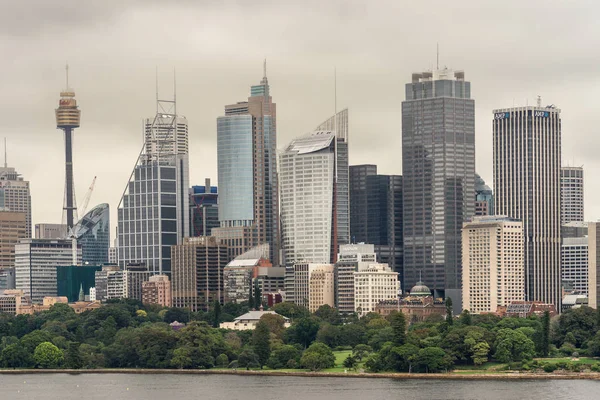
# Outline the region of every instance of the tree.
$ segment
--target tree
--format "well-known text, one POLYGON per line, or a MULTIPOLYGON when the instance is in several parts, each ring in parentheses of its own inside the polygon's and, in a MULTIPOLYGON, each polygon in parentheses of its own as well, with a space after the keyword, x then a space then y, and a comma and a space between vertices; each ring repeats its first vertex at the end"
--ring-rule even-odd
POLYGON ((486 342, 479 342, 473 347, 473 351, 472 358, 475 365, 482 365, 488 361, 488 356, 490 349, 490 345, 486 342))
POLYGON ((315 341, 316 337, 318 331, 320 326, 318 320, 313 317, 306 317, 297 320, 287 329, 286 334, 289 342, 297 343, 301 344, 306 349, 311 343, 315 341))
POLYGON ((390 315, 390 323, 393 330, 393 341, 395 345, 400 346, 405 344, 406 338, 406 321, 403 313, 399 312, 395 312, 390 315))
POLYGON ((259 310, 262 305, 262 294, 259 285, 258 279, 255 279, 254 288, 254 309, 259 310))
POLYGON ((254 308, 255 300, 254 302, 253 291, 253 280, 251 277, 249 284, 249 294, 248 303, 250 308, 254 308))
POLYGON ((252 340, 252 344, 254 351, 257 356, 259 364, 261 368, 266 364, 269 358, 271 353, 269 340, 270 340, 270 336, 269 327, 265 321, 259 320, 253 333, 252 340))
POLYGON ((164 315, 164 322, 168 323, 168 324, 176 321, 181 323, 185 323, 189 322, 190 318, 190 312, 188 309, 180 308, 173 307, 168 309, 164 315))
POLYGON ((52 342, 52 336, 49 332, 41 330, 35 330, 25 335, 21 339, 21 343, 28 352, 33 353, 36 347, 40 344, 44 342, 52 342))
POLYGON ((265 314, 259 319, 266 323, 269 329, 270 333, 280 339, 285 331, 285 320, 282 316, 275 314, 265 314))
POLYGON ((334 348, 340 345, 341 329, 339 326, 335 326, 328 323, 323 323, 320 327, 316 336, 316 340, 323 343, 332 348, 334 348))
POLYGON ((238 363, 239 367, 245 368, 248 370, 251 368, 256 368, 260 367, 260 363, 257 355, 251 348, 247 348, 242 351, 238 357, 238 363))
POLYGON ((427 348, 420 349, 415 358, 416 363, 421 370, 427 373, 432 372, 441 372, 450 369, 453 365, 451 358, 444 352, 444 350, 438 347, 425 347, 427 348))
POLYGON ((176 348, 173 352, 173 356, 170 361, 171 365, 179 369, 190 368, 193 364, 192 356, 193 352, 193 348, 189 346, 184 346, 176 348))
POLYGON ((215 364, 217 367, 224 368, 229 364, 229 359, 227 355, 223 353, 216 357, 215 364))
POLYGON ((535 354, 535 345, 532 340, 525 335, 526 334, 519 330, 505 329, 507 328, 498 330, 495 344, 496 352, 493 357, 502 362, 512 362, 532 359, 535 354))
POLYGON ((545 311, 542 318, 542 323, 541 346, 541 354, 543 357, 547 357, 549 353, 550 343, 550 316, 549 311, 545 311))
POLYGON ((349 369, 355 369, 358 364, 358 361, 356 357, 351 354, 344 360, 343 365, 343 366, 349 369))
POLYGON ((215 299, 214 303, 213 308, 214 317, 212 326, 217 329, 219 326, 221 314, 221 305, 219 301, 215 299))
POLYGON ((291 360, 295 363, 299 363, 301 355, 301 351, 294 346, 290 345, 282 345, 272 351, 271 355, 267 363, 267 367, 274 369, 280 369, 288 366, 291 360))
POLYGON ((327 304, 324 304, 317 309, 314 314, 315 316, 325 322, 329 323, 333 325, 337 325, 341 323, 341 317, 338 311, 334 308, 327 304))
POLYGON ((64 356, 62 350, 61 350, 53 344, 49 342, 43 342, 37 346, 34 352, 34 360, 37 366, 41 368, 57 368, 61 366, 64 360, 64 356))
POLYGON ((65 367, 72 369, 78 369, 82 368, 83 362, 79 350, 79 343, 75 342, 70 342, 68 345, 67 351, 65 355, 65 367))
POLYGON ((353 350, 353 354, 359 362, 364 358, 370 354, 373 350, 371 346, 363 344, 359 344, 355 346, 353 350))
POLYGON ((17 342, 18 343, 9 344, 2 350, 0 359, 2 367, 11 368, 28 368, 33 366, 33 361, 30 354, 21 344, 17 342))
POLYGON ((307 317, 311 316, 309 310, 306 308, 291 302, 284 302, 273 305, 272 310, 278 314, 293 320, 307 317))
POLYGON ((461 314, 460 319, 460 321, 463 325, 470 326, 472 325, 472 318, 470 313, 469 310, 465 309, 461 314))
POLYGON ((335 366, 335 356, 329 347, 322 343, 316 342, 306 349, 303 354, 300 362, 303 367, 311 370, 312 371, 316 371, 328 368, 331 368, 335 366))
POLYGON ((448 325, 453 325, 453 305, 452 300, 449 296, 448 298, 447 296, 445 304, 446 308, 446 321, 448 325))

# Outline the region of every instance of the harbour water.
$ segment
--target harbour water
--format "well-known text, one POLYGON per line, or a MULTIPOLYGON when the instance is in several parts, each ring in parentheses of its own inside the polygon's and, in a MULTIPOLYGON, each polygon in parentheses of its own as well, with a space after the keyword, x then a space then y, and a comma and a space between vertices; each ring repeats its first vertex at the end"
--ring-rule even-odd
POLYGON ((580 380, 418 380, 318 377, 214 375, 149 374, 22 374, 18 375, 0 375, 0 399, 71 400, 94 400, 99 399, 122 400, 138 399, 153 400, 176 400, 199 399, 222 400, 288 400, 297 399, 316 400, 325 399, 329 400, 448 399, 470 399, 507 400, 511 399, 562 400, 591 399, 600 398, 600 382, 580 380))

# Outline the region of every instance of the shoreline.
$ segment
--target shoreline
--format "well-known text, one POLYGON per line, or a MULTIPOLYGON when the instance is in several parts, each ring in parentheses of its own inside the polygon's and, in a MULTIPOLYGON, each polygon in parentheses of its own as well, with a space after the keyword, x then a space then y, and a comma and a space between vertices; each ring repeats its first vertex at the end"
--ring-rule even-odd
POLYGON ((289 372, 273 370, 197 370, 191 369, 187 370, 169 369, 16 369, 10 370, 1 368, 0 375, 50 374, 68 374, 72 375, 85 374, 166 374, 207 375, 269 376, 319 377, 354 378, 399 379, 403 380, 412 379, 435 380, 593 380, 600 381, 600 373, 529 373, 513 372, 489 374, 433 373, 428 374, 414 373, 349 373, 327 372, 315 372, 305 371, 289 372))

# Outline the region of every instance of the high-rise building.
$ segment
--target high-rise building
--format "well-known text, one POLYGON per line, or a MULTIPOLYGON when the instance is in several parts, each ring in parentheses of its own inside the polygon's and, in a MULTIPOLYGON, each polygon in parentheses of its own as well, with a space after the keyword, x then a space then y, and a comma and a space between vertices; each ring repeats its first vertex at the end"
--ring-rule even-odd
POLYGON ((211 180, 206 178, 204 186, 192 186, 190 189, 190 198, 189 202, 190 206, 190 237, 203 236, 210 236, 213 228, 219 227, 218 208, 218 190, 217 186, 211 186, 211 180))
POLYGON ((191 238, 185 238, 183 243, 172 247, 173 266, 172 283, 173 307, 190 308, 193 312, 200 309, 208 310, 212 302, 217 301, 224 303, 224 278, 223 271, 229 260, 229 255, 227 247, 214 237, 195 237, 191 238))
POLYGON ((475 216, 485 216, 494 214, 493 191, 477 173, 475 179, 475 216))
POLYGON ((67 297, 68 301, 71 303, 78 301, 79 297, 80 291, 89 298, 91 288, 95 287, 95 277, 96 273, 101 271, 102 267, 98 265, 64 265, 56 267, 56 280, 57 290, 55 295, 67 297))
POLYGON ((351 313, 355 312, 354 295, 354 272, 368 268, 369 265, 376 263, 375 245, 360 243, 354 244, 341 245, 340 248, 337 261, 334 267, 335 281, 335 306, 340 313, 351 313))
POLYGON ((456 310, 460 310, 461 292, 461 234, 462 224, 473 216, 475 195, 475 103, 471 96, 471 83, 465 80, 464 72, 444 69, 431 72, 413 73, 411 83, 406 84, 406 99, 402 104, 403 213, 404 267, 404 287, 409 288, 415 285, 421 275, 425 284, 439 296, 451 297, 456 310))
POLYGON ((350 199, 351 221, 351 235, 353 243, 370 243, 375 245, 375 251, 380 262, 387 264, 402 277, 403 255, 402 210, 402 177, 397 175, 378 175, 376 165, 357 165, 350 167, 350 199))
POLYGON ((156 304, 165 307, 171 307, 172 302, 171 289, 171 284, 167 275, 154 275, 149 278, 149 281, 142 282, 142 303, 147 304, 156 304))
POLYGON ((35 239, 62 239, 66 238, 67 234, 67 228, 66 224, 39 223, 40 224, 35 224, 35 239))
MULTIPOLYGON (((121 272, 120 268, 115 265, 104 265, 100 271, 95 271, 95 300, 101 301, 105 301, 109 299, 108 294, 108 276, 114 273, 121 272)), ((117 297, 109 297, 112 298, 120 298, 125 296, 121 295, 117 297)), ((122 287, 121 290, 122 293, 122 287)))
POLYGON ((170 275, 171 271, 171 246, 182 243, 184 237, 189 236, 189 166, 187 136, 188 132, 187 121, 184 117, 177 115, 175 101, 159 101, 157 103, 157 113, 155 117, 145 121, 145 136, 144 151, 138 159, 118 208, 118 250, 119 264, 123 269, 127 264, 144 263, 152 273, 170 275))
POLYGON ((495 215, 504 215, 521 220, 523 224, 525 245, 525 292, 527 301, 538 301, 554 304, 557 310, 561 309, 561 278, 560 184, 561 150, 561 124, 560 111, 553 106, 545 107, 539 105, 495 110, 493 123, 495 215))
POLYGON ((26 239, 26 214, 21 212, 0 211, 0 271, 9 268, 14 268, 15 264, 15 245, 22 239, 26 239))
POLYGON ((276 150, 276 104, 273 103, 267 78, 265 65, 264 75, 260 84, 251 87, 251 94, 247 101, 225 106, 225 115, 217 118, 217 141, 219 200, 219 213, 220 228, 216 228, 212 234, 230 247, 232 257, 239 255, 256 245, 268 243, 270 247, 269 258, 276 266, 279 262, 279 244, 280 238, 279 227, 278 184, 276 150))
POLYGON ((600 222, 590 222, 588 225, 588 271, 588 303, 591 308, 598 309, 600 306, 600 222))
MULTIPOLYGON (((224 282, 224 303, 232 302, 239 303, 250 300, 250 291, 255 287, 255 282, 259 277, 259 270, 263 269, 263 275, 269 276, 269 271, 275 269, 279 271, 281 270, 285 271, 285 268, 272 267, 272 263, 264 258, 246 258, 242 255, 228 263, 223 272, 224 282)), ((281 282, 283 285, 283 275, 279 273, 282 277, 281 282)))
POLYGON ((398 300, 400 285, 397 272, 393 272, 387 264, 373 263, 364 269, 354 272, 354 290, 355 294, 354 299, 354 306, 358 315, 362 316, 375 311, 377 305, 385 301, 398 300))
MULTIPOLYGON (((310 283, 313 272, 322 269, 329 270, 333 266, 330 264, 323 264, 299 262, 293 265, 294 290, 293 297, 293 301, 297 304, 302 306, 308 308, 310 304, 310 283)), ((286 301, 291 301, 287 297, 287 286, 286 289, 286 301)))
POLYGON ((111 264, 118 264, 118 248, 116 247, 109 247, 108 252, 108 263, 111 264))
POLYGON ((465 223, 462 232, 462 243, 463 247, 462 256, 462 268, 463 279, 462 302, 463 308, 475 314, 496 312, 499 306, 505 307, 515 301, 523 301, 525 294, 525 281, 523 225, 521 221, 501 216, 495 217, 474 217, 474 221, 465 223))
POLYGON ((582 167, 561 167, 561 225, 564 225, 570 222, 577 222, 584 221, 584 172, 582 167))
POLYGON ((68 265, 80 265, 82 257, 81 247, 74 244, 72 240, 22 239, 15 247, 16 289, 23 290, 25 296, 30 298, 32 303, 42 303, 44 296, 57 296, 57 276, 56 267, 68 265))
POLYGON ((91 210, 80 220, 75 225, 69 233, 69 237, 75 238, 82 249, 82 261, 84 265, 101 265, 109 261, 109 248, 110 216, 109 205, 106 203, 102 203, 91 210))
MULTIPOLYGON (((75 222, 76 210, 77 210, 75 196, 73 174, 72 139, 73 130, 80 127, 81 110, 79 110, 75 98, 75 92, 69 88, 68 77, 68 65, 66 68, 66 89, 60 93, 59 107, 55 111, 57 129, 64 130, 65 144, 65 202, 63 210, 66 212, 66 224, 68 229, 72 228, 75 222)), ((31 226, 29 226, 29 237, 31 234, 31 226)))
POLYGON ((588 295, 589 289, 588 243, 588 236, 581 237, 562 238, 561 255, 561 266, 562 288, 568 286, 575 294, 588 295))
POLYGON ((32 238, 32 211, 29 181, 25 181, 22 176, 18 174, 14 168, 8 167, 5 161, 4 167, 0 169, 0 208, 6 211, 21 212, 25 214, 26 222, 26 238, 32 238))
POLYGON ((289 266, 297 262, 322 263, 335 262, 339 245, 349 243, 349 217, 347 203, 342 206, 337 203, 339 197, 335 187, 342 186, 348 188, 348 181, 342 182, 342 174, 337 177, 335 171, 341 167, 347 171, 347 143, 339 141, 334 131, 318 131, 292 141, 280 156, 281 192, 282 244, 285 257, 285 264, 289 266))
POLYGON ((334 265, 321 265, 312 272, 309 279, 309 302, 308 307, 309 311, 315 313, 322 305, 329 305, 331 308, 335 306, 334 272, 334 265))

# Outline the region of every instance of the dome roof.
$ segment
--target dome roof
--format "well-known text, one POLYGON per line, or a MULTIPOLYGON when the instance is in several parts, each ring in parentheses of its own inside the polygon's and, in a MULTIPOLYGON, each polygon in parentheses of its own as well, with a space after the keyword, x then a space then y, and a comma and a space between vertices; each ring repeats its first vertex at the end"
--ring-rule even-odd
POLYGON ((410 295, 413 296, 431 296, 431 292, 429 288, 421 281, 420 281, 416 283, 416 284, 410 291, 410 295))

